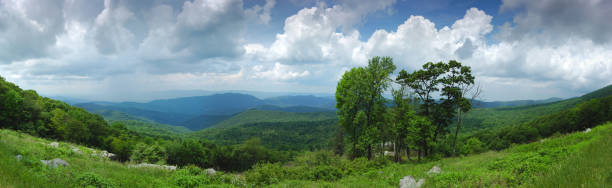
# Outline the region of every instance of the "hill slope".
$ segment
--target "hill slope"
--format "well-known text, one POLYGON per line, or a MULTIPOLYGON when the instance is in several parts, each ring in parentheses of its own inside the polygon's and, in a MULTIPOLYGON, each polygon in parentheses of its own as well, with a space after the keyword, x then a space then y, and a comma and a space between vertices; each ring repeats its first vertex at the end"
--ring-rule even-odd
POLYGON ((610 85, 579 97, 548 103, 532 105, 507 107, 491 108, 476 108, 465 114, 461 131, 463 133, 470 133, 479 130, 490 128, 496 128, 524 123, 544 115, 559 112, 573 107, 581 103, 592 99, 601 98, 607 96, 612 95, 612 85, 610 85))
POLYGON ((288 112, 278 111, 260 110, 254 109, 252 110, 248 110, 237 114, 211 127, 212 128, 226 128, 240 125, 249 123, 272 122, 281 122, 304 121, 317 121, 322 120, 337 119, 335 112, 327 111, 329 112, 288 112))

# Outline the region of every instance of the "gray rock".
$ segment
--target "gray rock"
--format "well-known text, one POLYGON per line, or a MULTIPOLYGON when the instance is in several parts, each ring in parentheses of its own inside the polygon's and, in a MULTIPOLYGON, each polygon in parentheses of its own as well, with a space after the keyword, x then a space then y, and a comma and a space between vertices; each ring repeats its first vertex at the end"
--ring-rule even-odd
POLYGON ((57 148, 58 146, 59 148, 59 143, 57 142, 53 142, 49 144, 49 146, 57 148))
POLYGON ((587 133, 591 131, 591 130, 592 129, 588 128, 583 132, 587 133))
POLYGON ((74 147, 73 146, 72 151, 79 154, 83 154, 82 153, 79 149, 80 148, 74 147))
POLYGON ((400 180, 400 188, 417 188, 422 186, 425 182, 425 180, 423 179, 419 179, 418 182, 411 176, 406 176, 400 180))
POLYGON ((437 174, 441 172, 441 169, 437 166, 435 166, 426 173, 428 174, 437 174))
POLYGON ((384 151, 384 156, 395 156, 395 152, 389 151, 384 151))
POLYGON ((41 162, 45 165, 50 166, 54 168, 57 168, 59 166, 69 166, 69 164, 65 161, 61 159, 57 158, 55 158, 51 160, 41 160, 41 162))
POLYGON ((212 168, 208 168, 207 170, 206 168, 206 173, 209 175, 215 175, 216 173, 216 171, 212 168))
POLYGON ((22 160, 23 156, 21 155, 16 155, 16 160, 18 161, 22 160))
POLYGON ((143 163, 139 163, 141 164, 133 165, 128 165, 128 168, 158 168, 168 170, 176 170, 177 167, 175 166, 161 165, 153 164, 143 163))

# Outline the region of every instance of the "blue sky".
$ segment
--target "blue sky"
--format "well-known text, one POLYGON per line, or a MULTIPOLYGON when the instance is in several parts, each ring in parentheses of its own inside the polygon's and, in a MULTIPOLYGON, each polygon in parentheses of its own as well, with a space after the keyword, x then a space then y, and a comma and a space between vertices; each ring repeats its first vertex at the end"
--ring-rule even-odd
POLYGON ((560 0, 507 0, 499 1, 485 0, 463 1, 435 0, 427 1, 391 0, 368 1, 352 0, 195 0, 180 1, 166 0, 138 1, 116 0, 0 0, 0 76, 27 89, 34 89, 47 96, 64 96, 96 100, 122 101, 152 99, 155 93, 179 90, 238 90, 313 93, 333 93, 338 80, 345 71, 353 67, 366 65, 368 59, 374 56, 391 56, 398 68, 413 71, 426 62, 457 60, 472 67, 477 80, 483 87, 483 100, 541 99, 552 97, 573 97, 612 84, 612 26, 609 22, 609 14, 612 10, 612 1, 586 0, 582 1, 560 0))

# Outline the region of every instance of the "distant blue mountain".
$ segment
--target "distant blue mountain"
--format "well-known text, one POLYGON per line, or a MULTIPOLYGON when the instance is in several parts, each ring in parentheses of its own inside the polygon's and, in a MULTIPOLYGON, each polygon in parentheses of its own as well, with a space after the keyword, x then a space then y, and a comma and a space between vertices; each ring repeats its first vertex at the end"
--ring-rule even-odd
POLYGON ((120 103, 104 102, 94 102, 75 104, 93 113, 100 113, 109 111, 119 111, 136 117, 140 117, 155 121, 159 123, 184 126, 192 130, 198 130, 206 128, 224 120, 240 112, 250 109, 256 109, 289 112, 314 112, 335 111, 335 100, 330 97, 319 97, 311 95, 306 95, 286 96, 261 99, 255 97, 251 95, 235 93, 226 93, 204 96, 185 97, 170 99, 156 100, 144 103, 134 102, 124 102, 120 103))
POLYGON ((503 101, 491 101, 493 102, 480 101, 476 100, 472 102, 474 107, 477 108, 488 108, 505 107, 520 106, 529 105, 542 104, 555 102, 563 100, 562 98, 558 98, 554 97, 552 98, 540 100, 523 100, 503 101))

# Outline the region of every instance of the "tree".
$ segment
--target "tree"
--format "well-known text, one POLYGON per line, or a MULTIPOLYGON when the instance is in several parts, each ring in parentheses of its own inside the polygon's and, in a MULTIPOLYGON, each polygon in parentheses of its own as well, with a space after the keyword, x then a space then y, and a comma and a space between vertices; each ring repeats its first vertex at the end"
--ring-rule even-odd
POLYGON ((429 119, 429 122, 433 128, 427 127, 421 127, 422 134, 421 147, 422 151, 418 152, 425 155, 432 152, 432 148, 430 146, 437 142, 438 135, 447 133, 450 122, 455 115, 457 109, 464 111, 470 110, 471 106, 470 101, 464 98, 462 91, 462 86, 474 84, 474 78, 471 74, 471 69, 467 66, 462 66, 460 62, 452 60, 447 63, 440 62, 436 63, 429 62, 423 65, 421 70, 417 70, 412 73, 401 70, 396 80, 401 85, 411 88, 420 100, 421 105, 420 114, 429 119), (432 98, 439 91, 440 100, 437 101, 432 98), (434 131, 431 136, 430 131, 434 131))
POLYGON ((481 88, 480 84, 464 84, 459 86, 461 89, 462 96, 468 96, 469 94, 470 99, 468 100, 462 99, 457 107, 457 125, 454 136, 453 141, 453 147, 452 156, 455 156, 456 152, 456 145, 458 137, 458 133, 462 125, 462 114, 471 110, 472 104, 472 102, 476 100, 475 99, 479 98, 482 91, 481 88))
POLYGON ((390 86, 390 80, 389 76, 396 68, 390 57, 375 57, 368 61, 368 66, 355 68, 345 72, 337 86, 336 95, 339 123, 349 135, 352 146, 351 151, 351 157, 355 157, 362 156, 364 150, 369 158, 372 158, 372 146, 378 141, 384 142, 381 134, 384 133, 384 115, 386 100, 381 94, 390 86))

